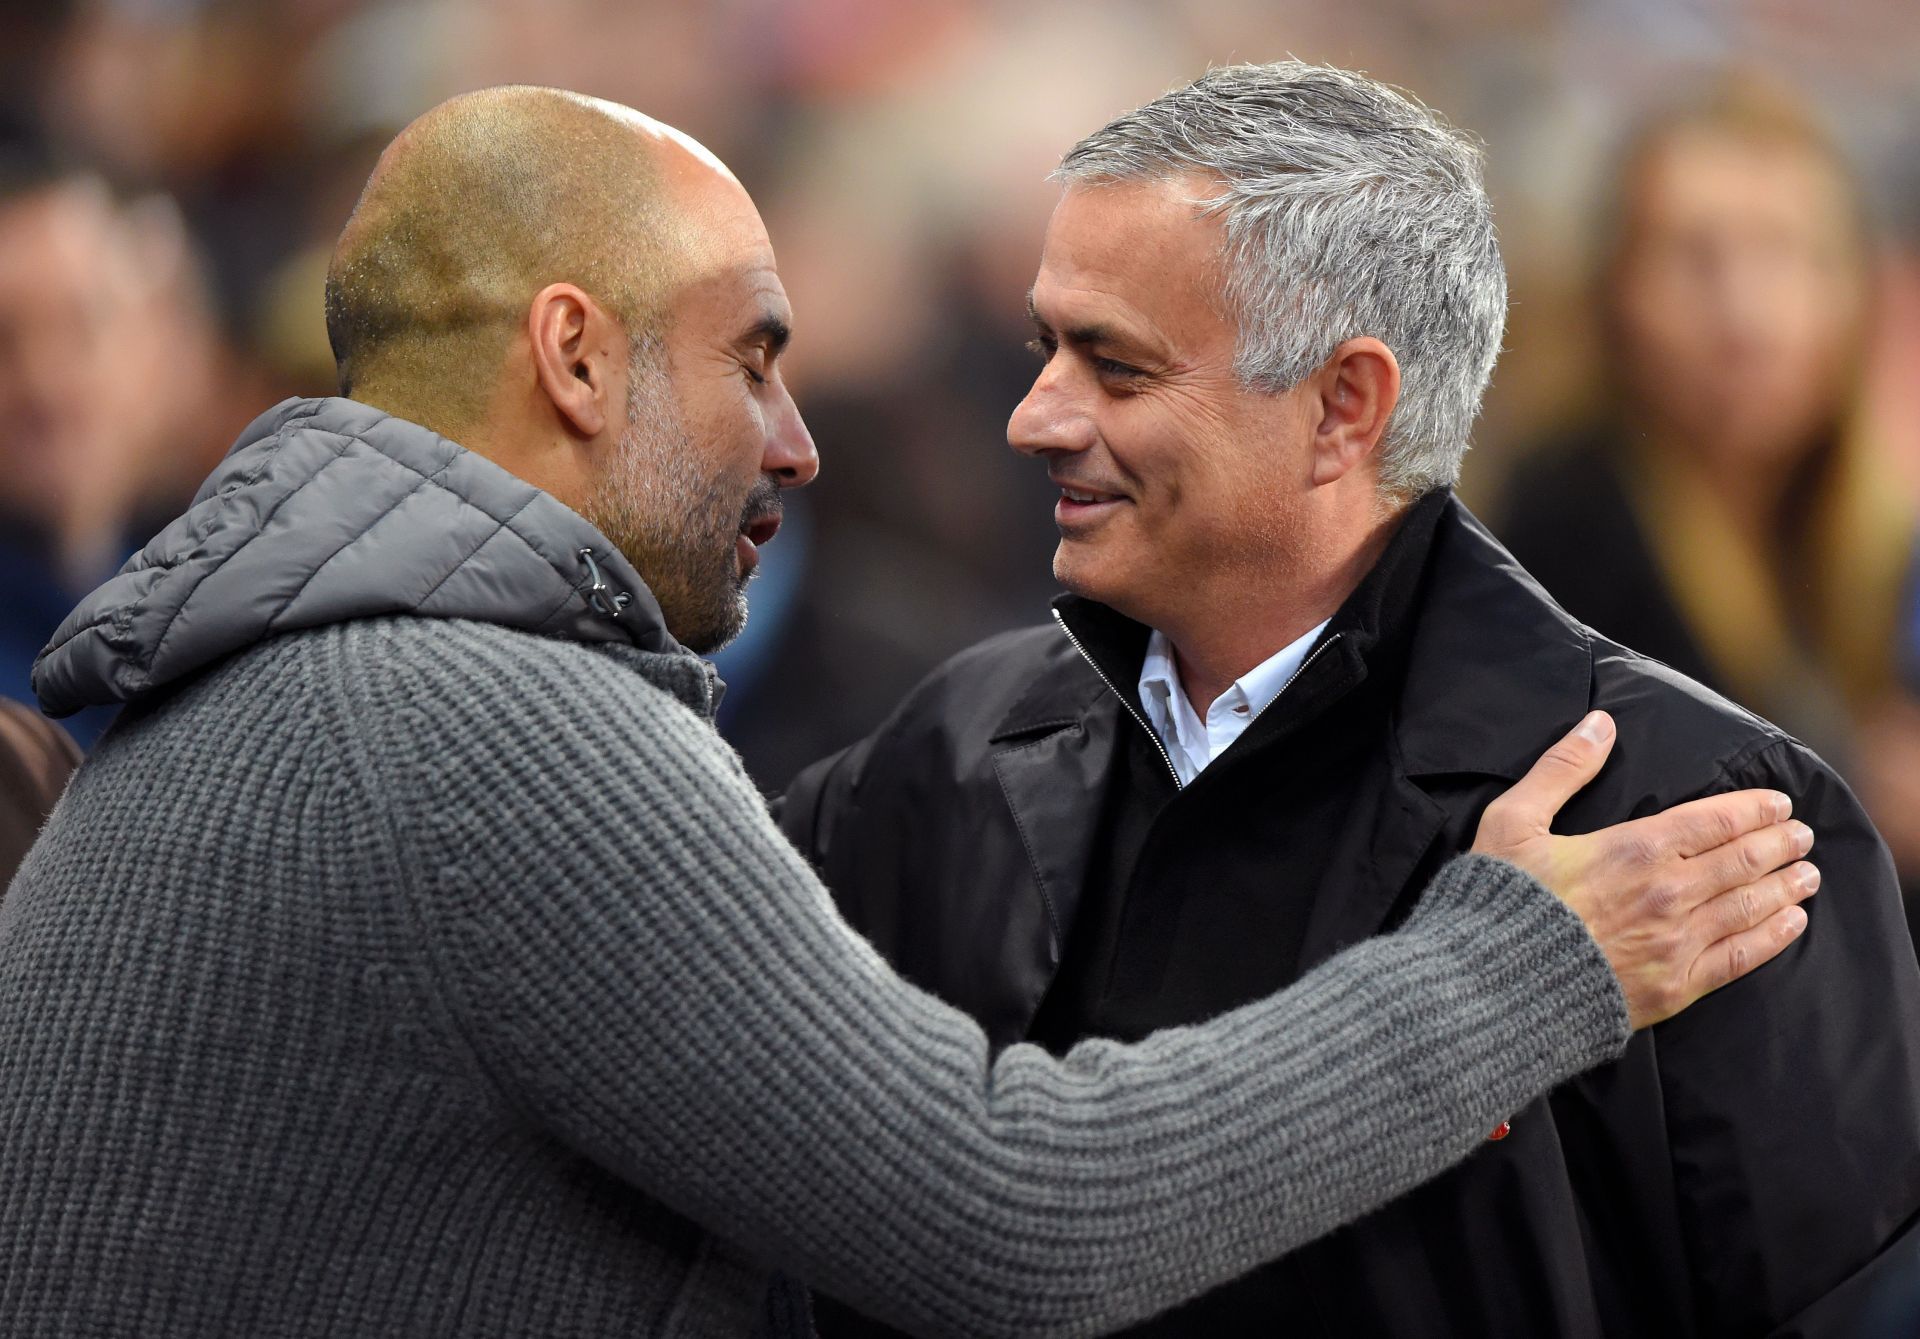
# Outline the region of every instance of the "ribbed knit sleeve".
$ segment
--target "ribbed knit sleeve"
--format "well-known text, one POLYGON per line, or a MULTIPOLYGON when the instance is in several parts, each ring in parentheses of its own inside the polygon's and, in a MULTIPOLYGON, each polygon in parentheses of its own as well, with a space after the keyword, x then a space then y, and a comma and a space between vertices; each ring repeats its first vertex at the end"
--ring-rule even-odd
POLYGON ((555 1137, 761 1259, 916 1334, 964 1336, 1096 1334, 1174 1305, 1386 1202, 1468 1154, 1497 1121, 1564 1078, 1616 1054, 1628 1035, 1624 1005, 1601 953, 1576 918, 1515 868, 1472 856, 1447 866, 1403 931, 1350 949, 1275 998, 1132 1045, 1085 1042, 1060 1061, 1024 1044, 995 1055, 970 1019, 898 979, 840 919, 807 865, 777 832, 732 755, 698 716, 605 655, 492 629, 442 624, 425 636, 398 625, 369 625, 355 683, 356 712, 394 805, 393 832, 450 1007, 494 1081, 555 1137))

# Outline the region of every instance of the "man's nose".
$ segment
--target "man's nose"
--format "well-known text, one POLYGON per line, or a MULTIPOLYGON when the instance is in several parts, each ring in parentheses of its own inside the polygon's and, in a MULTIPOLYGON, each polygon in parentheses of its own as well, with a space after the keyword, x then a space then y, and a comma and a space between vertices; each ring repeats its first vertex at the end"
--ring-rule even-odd
POLYGON ((816 477, 819 467, 819 458, 813 439, 795 403, 783 387, 780 404, 769 427, 763 459, 763 472, 774 476, 782 488, 805 486, 816 477))
POLYGON ((1015 408, 1009 420, 1007 433, 1009 446, 1022 454, 1041 455, 1051 452, 1077 452, 1090 448, 1096 437, 1093 423, 1080 396, 1073 393, 1061 365, 1064 360, 1057 354, 1040 372, 1028 393, 1015 408))

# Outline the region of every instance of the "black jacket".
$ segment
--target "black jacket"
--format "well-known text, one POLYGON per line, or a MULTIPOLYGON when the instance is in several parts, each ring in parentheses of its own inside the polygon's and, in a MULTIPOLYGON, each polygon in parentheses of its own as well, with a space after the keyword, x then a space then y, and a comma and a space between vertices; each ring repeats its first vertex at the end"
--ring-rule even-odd
MULTIPOLYGON (((1562 814, 1562 830, 1587 830, 1720 790, 1765 785, 1785 790, 1818 835, 1815 856, 1826 877, 1807 932, 1780 960, 1636 1039, 1621 1062, 1585 1076, 1513 1118, 1512 1134, 1398 1203, 1231 1287, 1238 1300, 1170 1332, 1419 1336, 1849 1335, 1920 1267, 1920 987, 1886 853, 1843 783, 1803 746, 1682 677, 1592 633, 1559 610, 1457 501, 1424 503, 1382 560, 1401 572, 1383 610, 1342 609, 1311 662, 1272 709, 1313 720, 1366 696, 1381 725, 1371 769, 1343 763, 1340 813, 1307 848, 1248 846, 1246 814, 1208 829, 1216 802, 1312 769, 1328 741, 1253 728, 1165 812, 1189 803, 1181 838, 1197 860, 1210 842, 1247 848, 1240 905, 1222 898, 1206 920, 1221 961, 1267 954, 1262 899, 1307 896, 1280 983, 1401 917, 1439 861, 1470 844, 1481 809, 1591 706, 1613 712, 1621 737, 1606 772, 1562 814), (1238 940, 1212 922, 1245 914, 1238 940), (1207 777, 1239 756, 1231 785, 1207 777)), ((1139 745, 1125 663, 1093 665, 1058 626, 1001 636, 956 658, 925 682, 875 735, 800 775, 782 805, 786 831, 815 858, 845 913, 907 977, 977 1015, 998 1045, 1028 1037, 1077 936, 1102 917, 1085 903, 1104 808, 1139 745)), ((1055 612, 1086 643, 1118 616, 1068 599, 1055 612)), ((1350 606, 1382 598, 1372 577, 1350 606)), ((1178 843, 1159 868, 1180 868, 1178 843)))

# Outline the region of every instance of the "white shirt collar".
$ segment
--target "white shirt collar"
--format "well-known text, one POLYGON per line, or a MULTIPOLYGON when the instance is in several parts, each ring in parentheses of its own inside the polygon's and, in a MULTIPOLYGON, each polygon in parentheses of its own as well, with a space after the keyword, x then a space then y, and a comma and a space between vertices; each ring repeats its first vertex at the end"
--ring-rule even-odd
POLYGON ((1279 694, 1297 672, 1328 623, 1324 621, 1240 677, 1210 705, 1204 722, 1194 710, 1182 686, 1170 641, 1157 629, 1151 634, 1139 681, 1139 696, 1155 732, 1160 736, 1182 786, 1189 785, 1204 767, 1226 750, 1279 694))

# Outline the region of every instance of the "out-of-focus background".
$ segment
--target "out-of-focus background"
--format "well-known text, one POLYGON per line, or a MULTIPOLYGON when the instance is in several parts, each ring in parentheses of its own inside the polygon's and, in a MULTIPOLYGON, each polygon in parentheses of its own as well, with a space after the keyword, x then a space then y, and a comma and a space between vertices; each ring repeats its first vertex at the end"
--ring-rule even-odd
MULTIPOLYGON (((1046 617, 1051 497, 1040 471, 1005 449, 1003 423, 1031 376, 1022 301, 1054 194, 1046 173, 1079 135, 1215 63, 1296 56, 1362 69, 1411 90, 1483 138, 1514 297, 1509 333, 1462 490, 1575 613, 1770 715, 1832 757, 1863 791, 1909 875, 1920 874, 1920 629, 1911 577, 1920 486, 1920 19, 1911 0, 1154 0, 16 0, 0 13, 0 696, 27 697, 26 665, 70 605, 175 513, 246 421, 280 398, 334 389, 320 306, 324 259, 381 145, 407 120, 452 92, 500 82, 552 83, 626 102, 687 129, 731 163, 763 208, 799 322, 790 375, 824 466, 767 555, 748 634, 722 657, 732 689, 723 724, 765 786, 873 726, 926 668, 979 636, 1046 617)), ((68 722, 84 745, 104 722, 68 722)))

